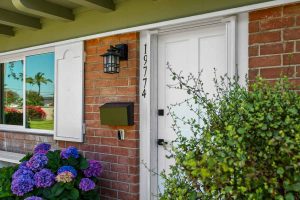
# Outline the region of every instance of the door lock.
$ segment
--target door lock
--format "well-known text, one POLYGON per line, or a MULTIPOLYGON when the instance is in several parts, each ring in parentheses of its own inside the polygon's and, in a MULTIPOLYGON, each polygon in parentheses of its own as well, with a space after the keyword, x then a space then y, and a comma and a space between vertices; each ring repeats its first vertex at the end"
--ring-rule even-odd
POLYGON ((158 139, 157 142, 157 144, 163 146, 168 144, 168 142, 167 142, 163 139, 158 139))

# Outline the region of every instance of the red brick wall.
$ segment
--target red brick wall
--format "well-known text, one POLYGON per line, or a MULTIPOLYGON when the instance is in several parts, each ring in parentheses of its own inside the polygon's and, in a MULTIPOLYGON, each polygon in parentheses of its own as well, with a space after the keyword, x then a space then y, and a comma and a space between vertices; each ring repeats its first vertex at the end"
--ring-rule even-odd
POLYGON ((300 3, 297 4, 294 4, 277 7, 251 12, 249 15, 249 79, 253 80, 257 74, 269 80, 274 80, 282 75, 288 76, 290 80, 300 86, 300 10, 300 3))
POLYGON ((78 147, 88 159, 93 159, 100 160, 104 166, 104 171, 101 180, 101 191, 102 199, 138 199, 139 193, 139 124, 138 82, 139 70, 138 72, 139 46, 139 33, 129 33, 131 34, 116 35, 108 37, 90 40, 85 42, 86 59, 85 70, 85 115, 86 131, 85 142, 82 144, 66 142, 59 142, 59 147, 64 147, 72 145, 78 147), (135 126, 115 127, 100 125, 100 120, 99 107, 105 103, 110 102, 119 102, 117 101, 128 102, 134 102, 134 116, 135 126), (101 54, 105 54, 109 46, 124 43, 128 44, 129 57, 128 61, 121 61, 120 74, 107 74, 103 73, 103 66, 101 54), (121 141, 117 140, 117 129, 125 129, 125 140, 121 141))
POLYGON ((100 181, 101 191, 101 199, 128 199, 133 200, 139 198, 139 123, 138 80, 139 72, 138 68, 139 64, 139 33, 130 33, 128 34, 117 35, 85 41, 86 60, 85 67, 85 112, 86 134, 84 143, 61 142, 55 142, 52 136, 33 135, 25 133, 18 133, 0 132, 0 150, 24 153, 31 152, 35 144, 43 142, 51 143, 55 147, 59 147, 64 148, 68 146, 76 146, 87 158, 101 161, 104 167, 103 174, 100 181), (105 103, 110 102, 119 102, 117 101, 128 102, 134 102, 134 126, 114 127, 100 125, 100 120, 99 107, 105 103), (128 44, 129 56, 128 61, 121 61, 120 74, 104 74, 101 54, 104 54, 109 47, 120 43, 124 43, 128 44), (121 141, 117 140, 117 129, 125 129, 125 140, 121 141))

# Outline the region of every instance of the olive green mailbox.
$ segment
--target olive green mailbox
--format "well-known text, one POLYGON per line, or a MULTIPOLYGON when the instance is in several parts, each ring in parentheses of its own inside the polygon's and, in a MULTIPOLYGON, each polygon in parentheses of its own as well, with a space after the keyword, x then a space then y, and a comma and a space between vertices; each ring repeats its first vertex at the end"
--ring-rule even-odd
POLYGON ((100 117, 101 123, 102 125, 121 126, 129 126, 134 125, 134 104, 131 102, 117 102, 113 103, 107 103, 101 106, 100 109, 100 117))

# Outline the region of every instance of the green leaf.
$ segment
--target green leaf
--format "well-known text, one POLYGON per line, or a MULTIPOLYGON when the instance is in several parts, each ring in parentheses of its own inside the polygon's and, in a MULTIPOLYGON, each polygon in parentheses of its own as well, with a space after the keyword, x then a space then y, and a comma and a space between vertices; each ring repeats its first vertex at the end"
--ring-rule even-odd
POLYGON ((285 200, 295 200, 294 195, 291 193, 289 193, 285 195, 285 200))
POLYGON ((282 167, 279 167, 277 170, 277 174, 282 175, 283 175, 285 171, 284 170, 282 167))
POLYGON ((86 159, 82 157, 80 160, 80 169, 82 169, 83 170, 88 168, 89 167, 88 163, 86 159))
POLYGON ((286 185, 286 190, 289 191, 300 192, 300 182, 295 184, 294 184, 287 186, 286 185))
POLYGON ((51 192, 55 195, 53 196, 57 196, 56 197, 60 195, 64 190, 63 184, 59 183, 55 184, 51 190, 51 192))
POLYGON ((74 188, 70 191, 69 196, 70 194, 69 198, 73 200, 75 200, 79 198, 79 191, 76 189, 74 188))

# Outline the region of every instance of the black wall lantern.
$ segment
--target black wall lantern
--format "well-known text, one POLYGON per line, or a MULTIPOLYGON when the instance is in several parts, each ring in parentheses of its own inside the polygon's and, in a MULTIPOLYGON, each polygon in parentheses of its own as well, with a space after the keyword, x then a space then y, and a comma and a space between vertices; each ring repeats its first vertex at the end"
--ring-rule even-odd
POLYGON ((103 57, 104 73, 111 73, 109 74, 119 73, 120 67, 120 60, 128 60, 128 45, 126 44, 119 44, 115 46, 110 46, 110 47, 105 54, 101 55, 103 57))

